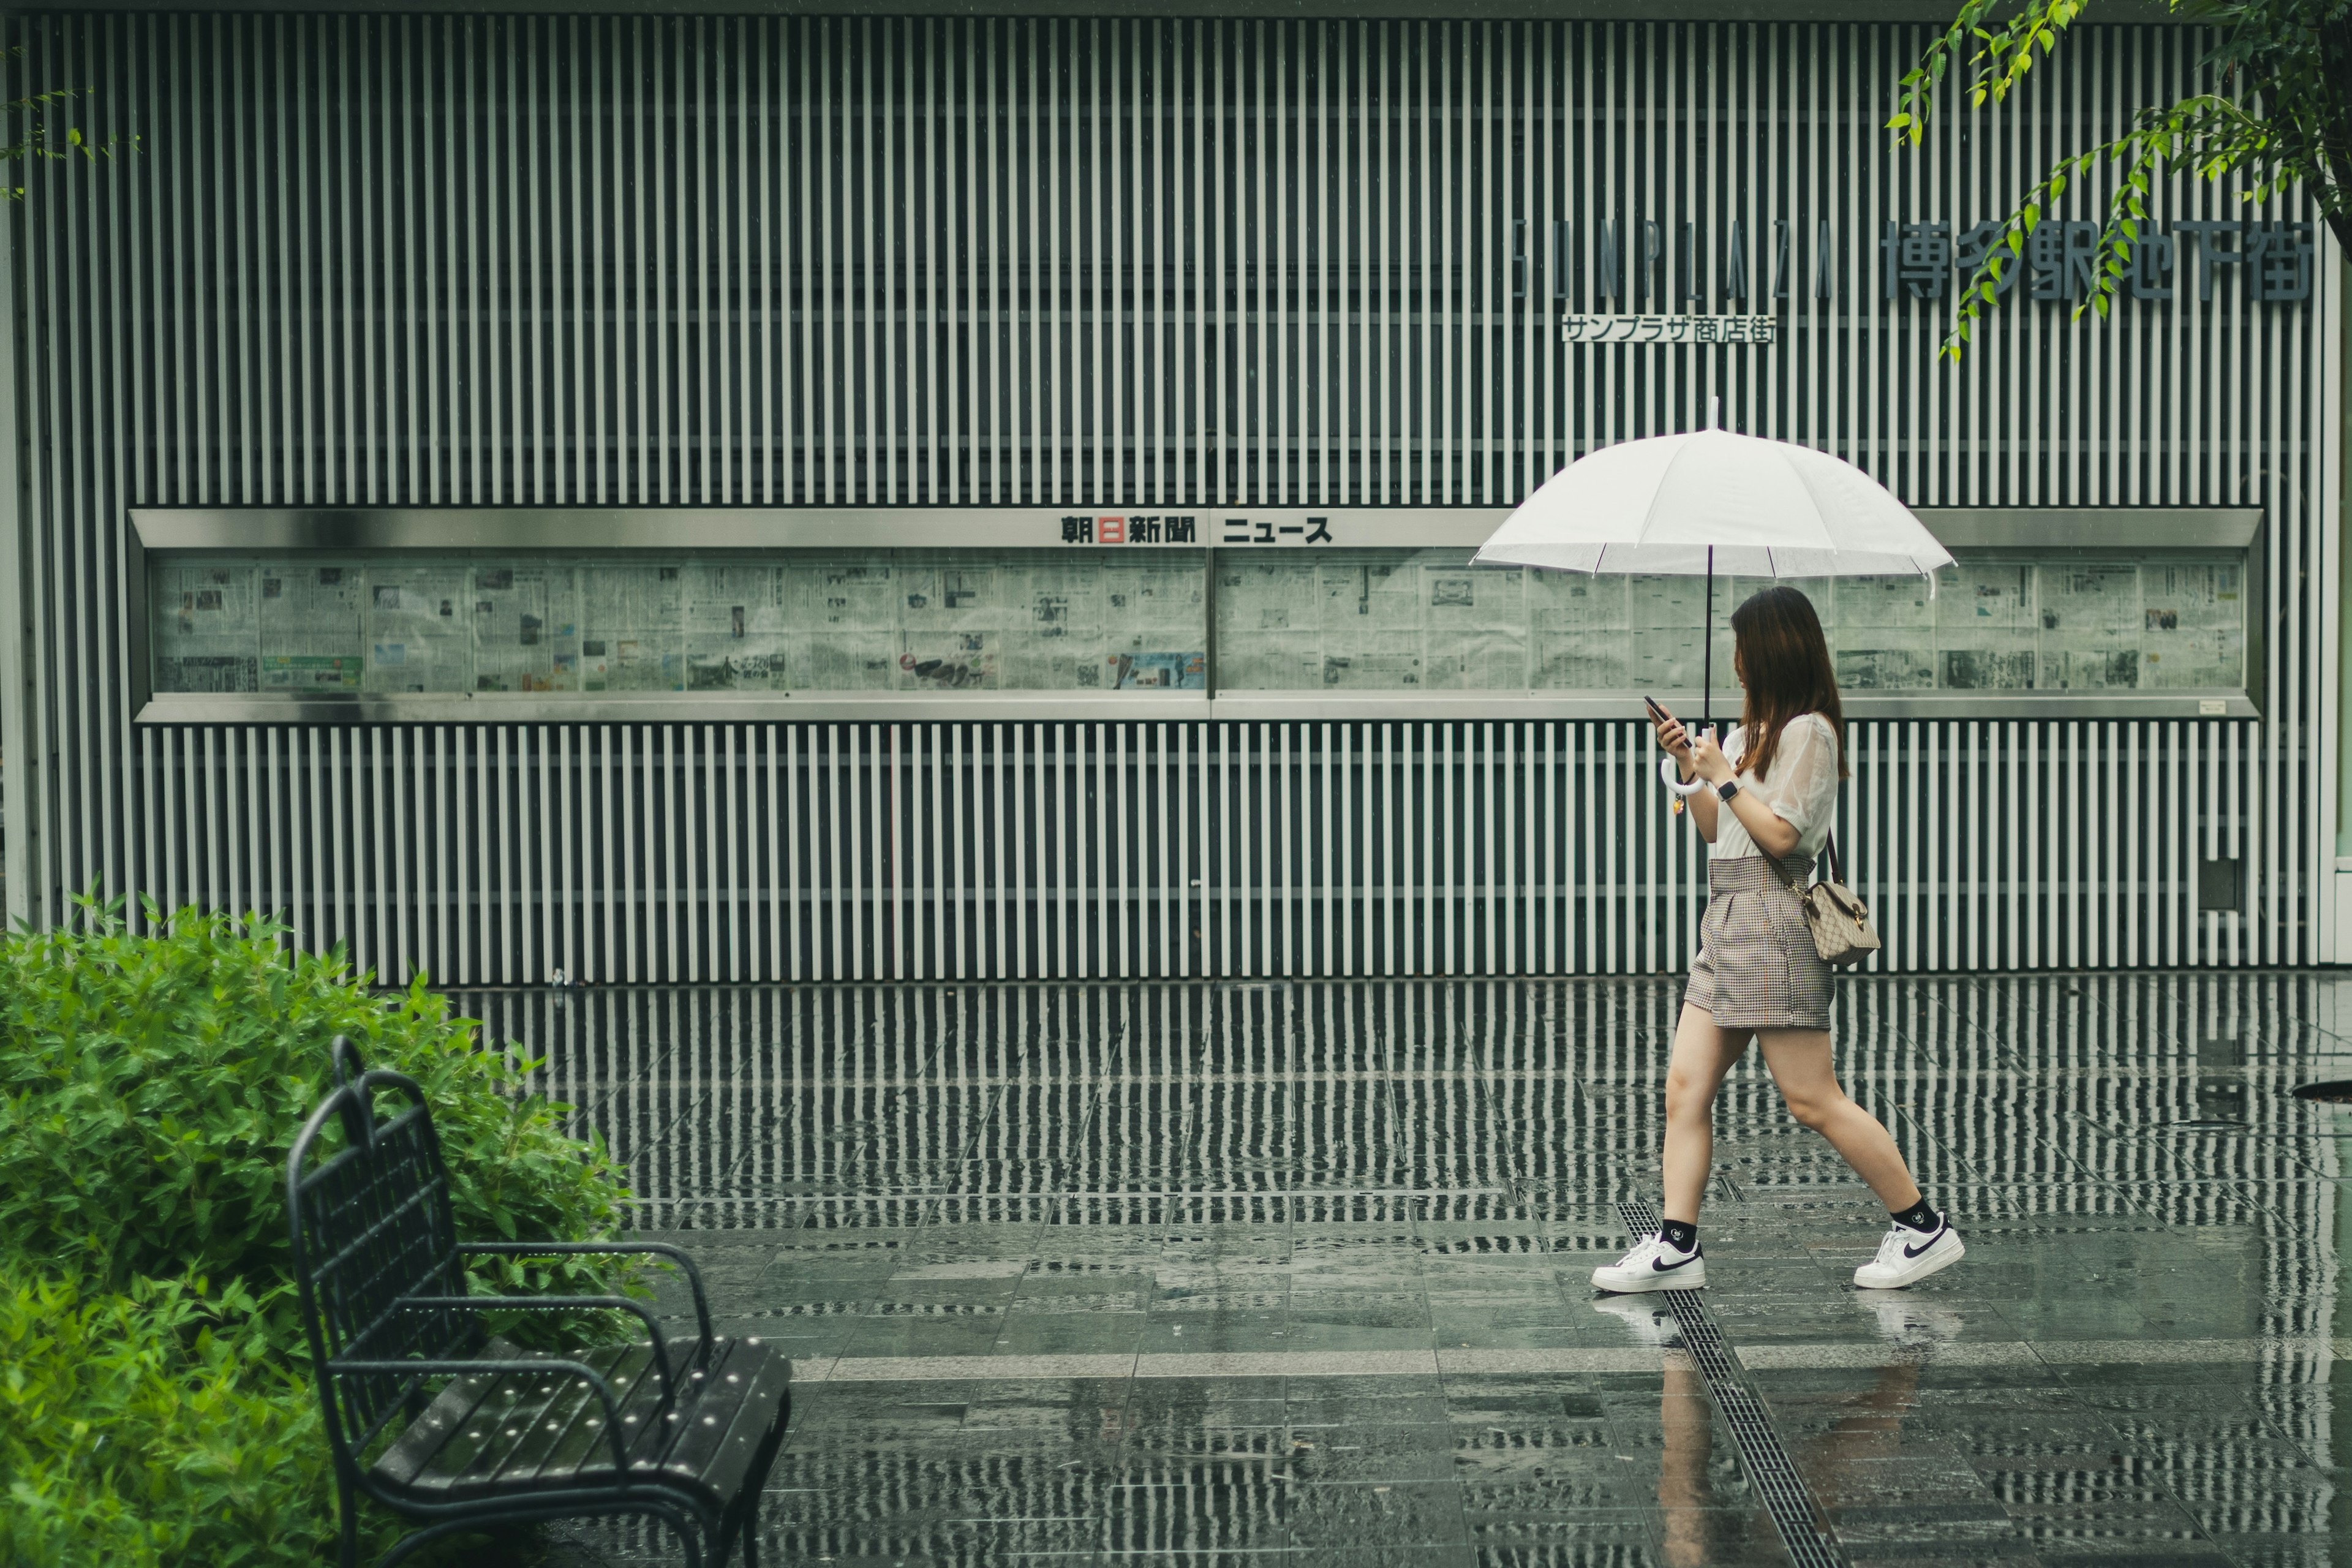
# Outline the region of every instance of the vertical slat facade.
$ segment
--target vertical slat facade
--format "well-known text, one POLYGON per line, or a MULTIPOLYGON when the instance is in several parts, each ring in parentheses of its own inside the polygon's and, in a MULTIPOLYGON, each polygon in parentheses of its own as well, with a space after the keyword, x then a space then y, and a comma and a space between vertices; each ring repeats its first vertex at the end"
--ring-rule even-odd
MULTIPOLYGON (((460 983, 934 977, 1649 973, 1682 965, 1705 872, 1650 780, 1637 724, 1591 721, 934 722, 138 727, 129 708, 125 510, 151 505, 1507 505, 1583 450, 1707 418, 1837 451, 1920 506, 2258 506, 2264 513, 2259 720, 1872 721, 1854 724, 1845 841, 1901 970, 2307 963, 2326 855, 2320 528, 2336 370, 2336 260, 2323 235, 2309 305, 2198 304, 2124 304, 2107 323, 2013 300, 1960 366, 1934 359, 1943 306, 1880 297, 1878 237, 1886 221, 1991 217, 2052 157, 2192 77, 2200 35, 2175 27, 2089 29, 2014 109, 1897 151, 1876 127, 1921 30, 1885 25, 185 16, 18 16, 19 80, 89 83, 89 123, 140 143, 111 166, 36 166, 7 222, 17 544, 0 575, 23 664, 6 755, 10 902, 47 921, 79 890, 285 911, 305 945, 345 943, 364 965, 460 983), (1559 344, 1557 312, 1594 304, 1602 222, 1661 236, 1660 290, 1618 308, 1773 310, 1784 335, 1771 349, 1559 344), (2200 907, 2199 865, 2219 855, 2245 867, 2236 908, 2200 907), (1726 294, 1732 226, 1746 237, 1744 299, 1726 294)), ((2168 216, 2241 216, 2233 191, 2163 193, 2168 216)))

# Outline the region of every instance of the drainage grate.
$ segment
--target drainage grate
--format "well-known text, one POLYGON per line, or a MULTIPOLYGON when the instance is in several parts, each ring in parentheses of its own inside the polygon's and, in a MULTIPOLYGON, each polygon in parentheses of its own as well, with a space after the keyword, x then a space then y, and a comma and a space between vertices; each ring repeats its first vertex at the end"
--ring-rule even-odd
MULTIPOLYGON (((1662 1291, 1675 1319, 1685 1348, 1700 1370, 1711 1396, 1731 1429, 1744 1467, 1761 1496, 1796 1568, 1844 1568, 1844 1556, 1820 1526, 1821 1514, 1771 1422, 1768 1409, 1730 1359, 1714 1317, 1696 1290, 1662 1291)), ((1637 1237, 1656 1232, 1660 1219, 1646 1200, 1621 1201, 1617 1206, 1630 1230, 1637 1237)))

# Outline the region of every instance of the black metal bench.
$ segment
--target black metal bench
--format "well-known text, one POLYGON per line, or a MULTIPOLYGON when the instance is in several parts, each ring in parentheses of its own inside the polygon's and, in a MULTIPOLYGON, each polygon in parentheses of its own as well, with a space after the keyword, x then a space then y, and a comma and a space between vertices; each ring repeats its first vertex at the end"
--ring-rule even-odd
POLYGON ((334 1042, 337 1086, 305 1122, 288 1161, 288 1194, 295 1271, 337 1476, 342 1564, 357 1563, 360 1493, 420 1522, 380 1560, 385 1567, 441 1535, 559 1518, 630 1514, 663 1520, 682 1536, 689 1565, 721 1567, 738 1540, 747 1564, 757 1565, 758 1499, 789 1418, 790 1361, 756 1338, 715 1338, 699 1273, 683 1251, 653 1243, 457 1243, 446 1177, 429 1110, 416 1083, 394 1071, 364 1071, 346 1040, 334 1042), (469 1294, 463 1259, 469 1256, 610 1255, 655 1253, 677 1261, 691 1284, 699 1331, 690 1344, 670 1342, 643 1303, 620 1297, 513 1298, 469 1294), (485 1308, 534 1311, 621 1310, 642 1319, 647 1341, 561 1355, 530 1352, 488 1336, 477 1314, 485 1308), (380 1118, 373 1101, 387 1089, 405 1095, 407 1108, 380 1118), (320 1158, 320 1137, 331 1121, 342 1127, 345 1145, 320 1158))

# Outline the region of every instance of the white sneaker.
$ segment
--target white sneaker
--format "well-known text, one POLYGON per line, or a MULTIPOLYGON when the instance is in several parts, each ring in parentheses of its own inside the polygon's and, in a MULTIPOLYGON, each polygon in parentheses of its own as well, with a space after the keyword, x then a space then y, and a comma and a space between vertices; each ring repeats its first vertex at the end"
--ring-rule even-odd
POLYGON ((1966 1328, 1961 1315, 1938 1303, 1944 1299, 1934 1296, 1915 1298, 1902 1293, 1876 1292, 1859 1298, 1861 1304, 1875 1316, 1881 1335, 1885 1342, 1904 1348, 1925 1349, 1957 1342, 1966 1328))
POLYGON ((1934 1234, 1923 1238, 1920 1232, 1899 1223, 1894 1224, 1883 1238, 1874 1260, 1855 1269, 1853 1281, 1859 1289, 1891 1289, 1908 1286, 1959 1260, 1965 1254, 1965 1247, 1947 1217, 1934 1234))
POLYGON ((1635 1344, 1655 1348, 1680 1342, 1680 1328, 1668 1305, 1650 1303, 1642 1298, 1625 1295, 1605 1294, 1593 1300, 1593 1309, 1622 1322, 1635 1344))
POLYGON ((1704 1287, 1706 1280, 1705 1259, 1697 1251, 1679 1252, 1664 1242, 1662 1237, 1654 1235, 1641 1239, 1619 1262, 1596 1268, 1591 1278, 1595 1288, 1622 1294, 1704 1287))

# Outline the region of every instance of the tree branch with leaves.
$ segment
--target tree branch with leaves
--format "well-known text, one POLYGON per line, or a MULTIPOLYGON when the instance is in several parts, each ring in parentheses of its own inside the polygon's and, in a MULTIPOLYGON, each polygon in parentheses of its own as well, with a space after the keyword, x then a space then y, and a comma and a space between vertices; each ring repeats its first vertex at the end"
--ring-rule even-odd
MULTIPOLYGON (((0 167, 19 175, 23 166, 47 162, 71 162, 77 158, 92 163, 113 158, 118 152, 136 151, 136 138, 120 146, 114 139, 94 140, 74 124, 54 129, 51 121, 60 109, 77 100, 91 95, 92 89, 67 88, 39 91, 0 103, 0 120, 13 134, 12 140, 0 141, 0 167)), ((23 199, 26 190, 21 182, 0 184, 0 197, 13 201, 23 199)), ((23 58, 22 47, 0 51, 0 58, 13 61, 23 58)))
MULTIPOLYGON (((1981 314, 2012 284, 2031 236, 2072 185, 2106 169, 2117 175, 2100 228, 2091 289, 2076 310, 2108 314, 2148 218, 2147 203, 2157 177, 2185 173, 2215 183, 2234 177, 2246 183, 2245 200, 2262 201, 2289 187, 2302 190, 2342 246, 2352 251, 2352 0, 2168 0, 2173 16, 2218 29, 2221 39, 2200 62, 2209 89, 2140 109, 2123 134, 2059 158, 2004 219, 1964 289, 1942 353, 1959 358, 1981 314)), ((1899 140, 1919 145, 1937 110, 1937 94, 1950 76, 1964 75, 1969 108, 2003 103, 2081 20, 2088 0, 2032 0, 1996 26, 1990 20, 2013 0, 1969 0, 1902 80, 1896 110, 1886 123, 1899 140)))

